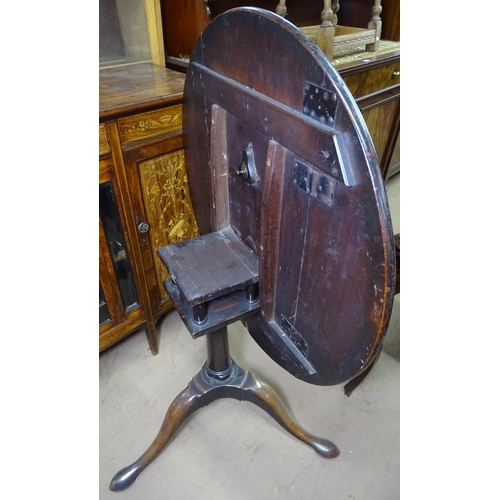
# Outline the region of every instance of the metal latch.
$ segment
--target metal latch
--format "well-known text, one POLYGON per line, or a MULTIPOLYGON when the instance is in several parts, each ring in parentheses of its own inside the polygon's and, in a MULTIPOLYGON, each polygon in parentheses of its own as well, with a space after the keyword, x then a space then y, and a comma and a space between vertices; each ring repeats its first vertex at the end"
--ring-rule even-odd
POLYGON ((253 184, 257 182, 258 178, 255 163, 253 148, 251 143, 249 143, 247 148, 243 151, 243 155, 242 160, 236 172, 243 180, 249 184, 253 184))

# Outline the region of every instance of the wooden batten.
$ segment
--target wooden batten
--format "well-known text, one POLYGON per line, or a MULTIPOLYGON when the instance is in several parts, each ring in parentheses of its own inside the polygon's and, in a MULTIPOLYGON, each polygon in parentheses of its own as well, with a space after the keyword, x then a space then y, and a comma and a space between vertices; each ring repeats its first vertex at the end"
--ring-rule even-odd
POLYGON ((218 231, 229 226, 229 207, 228 202, 229 198, 228 191, 228 163, 227 140, 227 113, 224 109, 217 105, 212 105, 212 111, 211 134, 210 160, 212 175, 212 219, 214 222, 214 229, 218 231))

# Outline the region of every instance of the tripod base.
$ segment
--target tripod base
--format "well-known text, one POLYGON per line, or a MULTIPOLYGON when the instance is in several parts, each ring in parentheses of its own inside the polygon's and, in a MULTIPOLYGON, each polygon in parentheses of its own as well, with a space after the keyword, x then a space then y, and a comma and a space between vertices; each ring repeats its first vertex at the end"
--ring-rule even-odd
POLYGON ((109 488, 113 491, 121 491, 129 487, 137 477, 161 452, 185 420, 198 409, 203 407, 218 399, 229 398, 252 402, 264 410, 280 424, 288 432, 311 447, 320 455, 325 458, 334 458, 340 454, 339 449, 331 441, 314 436, 307 432, 292 419, 284 407, 275 391, 268 385, 258 379, 250 372, 241 368, 230 359, 227 368, 222 372, 216 372, 210 369, 209 363, 205 363, 199 373, 193 378, 184 391, 179 394, 170 405, 160 430, 153 442, 143 455, 135 462, 119 471, 113 478, 109 488))

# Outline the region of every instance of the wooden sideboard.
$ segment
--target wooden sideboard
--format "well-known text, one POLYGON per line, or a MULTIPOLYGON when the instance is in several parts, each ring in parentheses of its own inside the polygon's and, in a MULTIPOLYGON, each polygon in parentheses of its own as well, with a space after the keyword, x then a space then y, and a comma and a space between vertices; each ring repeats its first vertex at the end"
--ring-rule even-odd
POLYGON ((161 315, 172 308, 173 304, 163 287, 163 282, 168 276, 156 253, 156 248, 197 236, 198 231, 190 200, 185 169, 182 130, 182 100, 185 74, 147 63, 100 70, 99 156, 100 210, 100 258, 99 262, 100 286, 99 351, 104 350, 138 329, 145 329, 152 354, 159 352, 155 325, 161 315))

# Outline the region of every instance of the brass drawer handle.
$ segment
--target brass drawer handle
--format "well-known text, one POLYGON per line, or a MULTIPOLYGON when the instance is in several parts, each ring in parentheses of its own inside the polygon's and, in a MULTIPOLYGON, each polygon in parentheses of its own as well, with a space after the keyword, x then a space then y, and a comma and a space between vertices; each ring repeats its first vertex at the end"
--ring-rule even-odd
POLYGON ((394 71, 393 73, 393 77, 399 77, 400 75, 400 71, 394 71))

